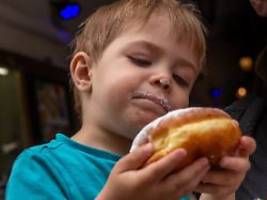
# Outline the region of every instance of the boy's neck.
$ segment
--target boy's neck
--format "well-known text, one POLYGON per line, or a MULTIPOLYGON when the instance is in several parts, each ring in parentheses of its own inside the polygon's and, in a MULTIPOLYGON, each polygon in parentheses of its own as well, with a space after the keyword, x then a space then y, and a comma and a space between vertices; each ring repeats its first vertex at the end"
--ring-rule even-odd
POLYGON ((132 142, 130 139, 126 138, 114 133, 109 132, 105 132, 97 130, 92 130, 92 128, 83 127, 71 138, 74 140, 79 143, 99 149, 100 149, 112 152, 120 155, 124 155, 128 153, 130 148, 131 142, 132 142))

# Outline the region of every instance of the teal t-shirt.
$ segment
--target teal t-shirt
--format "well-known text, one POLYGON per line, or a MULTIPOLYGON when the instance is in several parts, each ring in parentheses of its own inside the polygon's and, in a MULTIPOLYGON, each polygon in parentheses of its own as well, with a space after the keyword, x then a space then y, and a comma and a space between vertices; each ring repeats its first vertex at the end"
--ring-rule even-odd
MULTIPOLYGON (((80 144, 70 139, 62 134, 57 134, 54 140, 46 144, 41 145, 29 148, 25 150, 19 155, 14 164, 12 170, 7 186, 6 193, 6 200, 15 200, 19 199, 36 200, 62 200, 66 199, 71 200, 93 200, 100 192, 105 184, 110 173, 114 165, 120 158, 120 156, 106 151, 104 151, 80 144)), ((185 196, 179 200, 189 200, 190 198, 185 196)))
POLYGON ((89 147, 78 143, 61 134, 57 134, 54 140, 46 144, 33 147, 27 149, 20 154, 14 163, 10 177, 8 181, 6 192, 6 200, 18 200, 16 199, 39 200, 59 200, 67 199, 74 200, 93 200, 101 190, 105 183, 115 163, 119 160, 120 156, 114 154, 89 147))

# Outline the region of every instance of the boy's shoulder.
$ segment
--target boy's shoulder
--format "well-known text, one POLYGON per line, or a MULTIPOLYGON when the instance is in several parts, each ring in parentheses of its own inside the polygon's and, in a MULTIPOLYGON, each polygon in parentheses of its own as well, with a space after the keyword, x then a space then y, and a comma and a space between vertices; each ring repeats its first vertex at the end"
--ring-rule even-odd
POLYGON ((108 151, 97 149, 93 147, 84 145, 79 143, 72 140, 64 134, 58 133, 53 140, 47 143, 30 147, 26 149, 18 156, 17 160, 25 159, 29 160, 36 159, 40 159, 52 161, 59 160, 66 162, 75 162, 75 160, 83 159, 90 160, 95 160, 108 161, 115 162, 120 159, 120 156, 108 151))
POLYGON ((20 154, 17 159, 28 158, 35 156, 37 157, 41 157, 48 153, 49 153, 54 150, 55 150, 59 147, 65 143, 59 140, 54 139, 46 143, 33 146, 27 148, 23 150, 20 154))

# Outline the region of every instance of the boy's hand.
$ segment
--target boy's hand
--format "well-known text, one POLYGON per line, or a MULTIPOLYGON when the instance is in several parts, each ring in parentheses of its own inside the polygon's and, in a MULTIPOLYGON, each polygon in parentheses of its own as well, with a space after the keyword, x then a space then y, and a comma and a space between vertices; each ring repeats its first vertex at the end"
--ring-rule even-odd
POLYGON ((97 200, 108 200, 112 199, 121 200, 160 200, 164 199, 173 200, 177 200, 182 196, 194 190, 194 189, 203 178, 209 169, 208 159, 203 158, 198 160, 189 166, 179 171, 176 170, 181 162, 186 156, 186 150, 180 149, 149 165, 143 168, 142 167, 147 159, 151 156, 153 150, 151 144, 147 144, 134 152, 127 155, 116 164, 105 186, 97 198, 97 200))
POLYGON ((197 187, 196 191, 202 193, 208 193, 206 194, 202 194, 201 199, 214 199, 218 200, 223 199, 223 200, 230 199, 234 199, 234 194, 244 179, 246 174, 250 167, 249 156, 255 151, 256 145, 255 140, 247 136, 243 136, 240 141, 240 144, 237 150, 233 156, 225 156, 220 162, 220 169, 210 170, 205 176, 197 187))

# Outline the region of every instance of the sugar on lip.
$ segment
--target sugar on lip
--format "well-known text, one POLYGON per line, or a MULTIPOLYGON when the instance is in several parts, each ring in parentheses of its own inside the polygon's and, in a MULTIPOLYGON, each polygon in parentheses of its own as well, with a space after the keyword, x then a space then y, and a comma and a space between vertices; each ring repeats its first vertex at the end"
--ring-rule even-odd
POLYGON ((155 95, 147 91, 138 91, 133 93, 132 98, 146 98, 153 101, 158 104, 162 106, 166 112, 169 112, 171 110, 171 106, 168 100, 169 99, 163 98, 165 97, 160 97, 157 95, 155 95))

